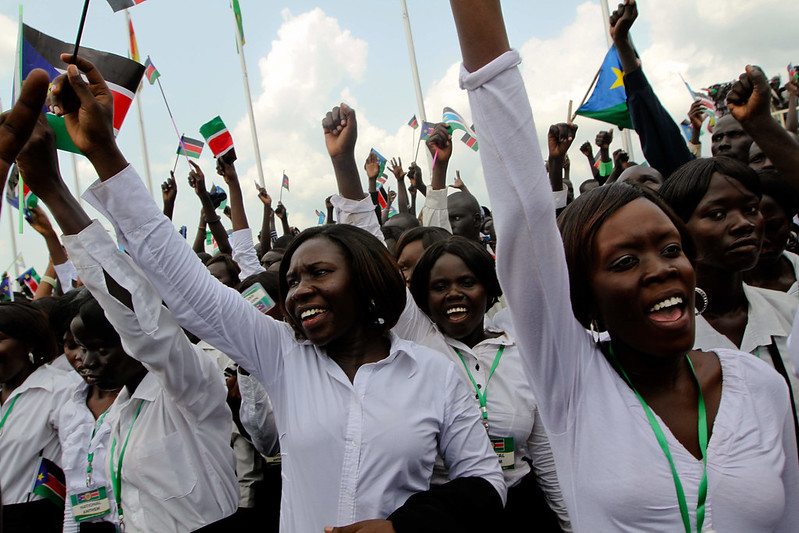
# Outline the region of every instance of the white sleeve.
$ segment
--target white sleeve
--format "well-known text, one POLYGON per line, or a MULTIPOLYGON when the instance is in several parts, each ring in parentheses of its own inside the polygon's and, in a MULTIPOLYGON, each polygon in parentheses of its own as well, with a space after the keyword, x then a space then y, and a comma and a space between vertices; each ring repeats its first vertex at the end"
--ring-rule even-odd
POLYGON ((252 443, 259 452, 266 456, 272 456, 277 454, 279 450, 279 437, 274 418, 274 412, 271 401, 265 389, 252 375, 245 375, 238 372, 237 377, 241 398, 241 403, 239 413, 241 423, 250 435, 252 443))
POLYGON ((235 291, 223 285, 210 274, 153 200, 134 169, 129 166, 105 182, 95 182, 83 195, 86 200, 108 218, 116 230, 118 243, 130 255, 156 289, 180 325, 226 354, 259 378, 269 391, 282 377, 282 353, 297 343, 290 331, 259 311, 245 300, 235 291))
POLYGON ((233 232, 230 239, 230 243, 232 248, 232 260, 237 263, 241 270, 239 276, 240 282, 252 275, 260 273, 265 271, 258 260, 253 243, 252 230, 248 227, 233 232))
POLYGON ((374 205, 369 194, 363 200, 355 200, 344 198, 337 194, 332 196, 330 200, 335 209, 335 213, 336 219, 339 224, 348 224, 358 227, 367 231, 384 243, 384 238, 380 228, 380 224, 375 213, 374 205))
POLYGON ((208 402, 209 395, 216 395, 222 402, 227 392, 215 363, 192 345, 168 310, 162 306, 159 294, 142 272, 124 252, 120 251, 101 224, 96 220, 77 235, 64 235, 64 243, 78 270, 81 279, 103 309, 107 318, 119 335, 126 353, 138 360, 155 376, 173 399, 200 420, 218 409, 219 402, 208 402), (106 281, 106 275, 131 294, 133 310, 110 294, 106 281))
POLYGON ((428 188, 424 206, 423 207, 421 213, 422 222, 425 227, 440 227, 452 233, 451 227, 449 222, 447 204, 447 189, 436 189, 428 188))
POLYGON ((562 242, 556 223, 553 195, 543 162, 528 97, 518 68, 521 58, 516 50, 505 53, 474 73, 470 73, 461 66, 460 85, 468 91, 472 114, 480 142, 480 156, 491 201, 498 238, 497 262, 498 276, 508 303, 521 353, 526 354, 523 363, 547 428, 552 435, 564 432, 571 420, 569 414, 580 393, 582 377, 581 360, 587 351, 594 351, 590 338, 574 317, 571 307, 569 281, 562 242))
POLYGON ((550 507, 557 515, 562 530, 567 533, 572 531, 569 515, 561 492, 550 442, 542 421, 537 406, 535 409, 533 430, 528 438, 527 446, 537 483, 543 492, 550 507))
POLYGON ((78 274, 72 262, 68 259, 66 262, 58 265, 54 265, 54 268, 63 293, 66 293, 75 288, 73 282, 78 280, 78 274))

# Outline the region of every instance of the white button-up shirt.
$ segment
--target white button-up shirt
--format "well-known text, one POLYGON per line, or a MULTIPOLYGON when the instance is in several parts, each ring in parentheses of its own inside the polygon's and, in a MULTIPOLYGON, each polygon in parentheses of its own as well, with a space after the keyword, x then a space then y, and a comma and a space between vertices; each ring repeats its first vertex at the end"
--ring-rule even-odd
POLYGON ((37 369, 14 391, 0 408, 0 421, 11 410, 0 432, 0 485, 2 489, 2 504, 7 505, 40 499, 40 496, 31 494, 39 469, 42 456, 59 465, 61 458, 61 449, 58 438, 58 411, 68 398, 74 382, 70 380, 60 371, 45 365, 37 369), (18 397, 12 408, 12 402, 15 397, 18 397))
POLYGON ((239 489, 234 469, 234 458, 230 443, 232 417, 226 402, 227 390, 216 363, 190 343, 168 310, 161 305, 161 298, 130 258, 118 249, 100 223, 96 221, 77 235, 65 236, 64 243, 83 281, 103 308, 108 319, 120 336, 125 351, 143 363, 149 371, 131 395, 127 387, 121 391, 106 417, 111 428, 110 441, 116 440, 115 453, 104 466, 112 462, 115 470, 129 429, 133 426, 125 453, 121 477, 121 504, 127 531, 157 533, 190 531, 219 520, 235 512, 239 498, 239 489), (108 293, 104 272, 130 293, 135 312, 108 293), (141 411, 134 424, 134 415, 141 402, 141 411))
POLYGON ((67 494, 65 502, 64 533, 78 532, 78 524, 73 517, 70 497, 89 490, 86 485, 88 458, 89 453, 93 453, 91 479, 93 488, 105 487, 109 499, 110 513, 90 521, 95 522, 108 521, 117 523, 117 510, 111 484, 106 471, 108 461, 107 454, 111 443, 110 438, 111 428, 105 416, 100 424, 86 404, 89 387, 82 379, 73 388, 70 397, 61 409, 59 415, 59 438, 62 450, 61 466, 65 475, 67 494))
POLYGON ((109 180, 92 186, 83 196, 111 220, 117 231, 119 244, 137 260, 181 324, 237 361, 261 381, 272 400, 280 439, 284 485, 281 506, 281 532, 320 532, 324 526, 344 525, 364 519, 385 518, 414 493, 428 489, 436 454, 441 452, 452 477, 473 476, 488 479, 505 501, 505 481, 470 394, 453 363, 431 350, 391 335, 390 355, 384 360, 360 366, 352 383, 340 367, 319 348, 308 342, 298 342, 290 328, 259 312, 237 293, 214 280, 153 201, 135 171, 130 166, 109 180))

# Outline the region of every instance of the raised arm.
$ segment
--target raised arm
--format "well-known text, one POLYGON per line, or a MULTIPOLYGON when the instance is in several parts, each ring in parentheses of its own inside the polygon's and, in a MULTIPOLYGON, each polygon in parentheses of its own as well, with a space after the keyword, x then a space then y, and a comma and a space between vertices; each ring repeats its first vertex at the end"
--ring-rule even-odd
POLYGON ((249 227, 244 205, 241 187, 234 164, 226 162, 223 158, 217 158, 217 173, 222 176, 228 186, 233 232, 229 240, 231 245, 233 259, 240 267, 239 279, 243 280, 248 276, 265 271, 260 264, 254 247, 252 233, 249 227))
MULTIPOLYGON (((797 115, 797 100, 799 96, 799 80, 791 76, 786 84, 786 88, 789 94, 787 113, 785 129, 795 134, 799 133, 799 118, 797 115)), ((789 70, 789 77, 791 74, 789 70)))
POLYGON ((401 213, 408 213, 409 211, 408 193, 404 179, 407 174, 403 171, 401 158, 397 158, 392 158, 388 168, 392 173, 396 179, 398 188, 397 192, 398 212, 401 213))
POLYGON ((232 254, 232 249, 226 231, 221 221, 221 217, 216 213, 216 209, 205 184, 205 177, 199 166, 192 161, 190 161, 192 168, 189 174, 189 184, 194 190, 201 202, 205 216, 205 220, 217 243, 220 253, 232 254))
POLYGON ((799 191, 799 142, 770 115, 770 89, 766 76, 759 67, 748 65, 728 94, 727 101, 731 113, 774 165, 785 180, 799 191))
MULTIPOLYGON (((68 75, 55 80, 51 102, 57 112, 64 116, 67 129, 73 141, 88 158, 97 171, 100 181, 91 186, 84 195, 90 203, 108 217, 116 229, 119 244, 130 254, 153 284, 179 323, 185 328, 227 354, 258 377, 269 388, 279 380, 282 370, 282 352, 295 342, 287 327, 281 326, 246 302, 238 293, 224 286, 207 271, 154 202, 135 171, 130 167, 115 142, 112 124, 112 97, 101 75, 90 62, 76 57, 76 63, 68 66, 68 75), (77 97, 71 99, 62 86, 67 82, 77 97), (78 68, 86 75, 88 83, 81 78, 78 68)), ((72 57, 64 53, 62 60, 67 61, 72 57)))
POLYGON ((447 125, 439 122, 435 127, 434 131, 425 143, 435 161, 432 171, 431 185, 425 199, 425 204, 422 210, 422 222, 424 226, 439 227, 451 232, 451 227, 449 221, 447 205, 447 188, 446 179, 448 164, 453 149, 452 145, 451 134, 447 125))
POLYGON ((174 177, 174 172, 170 171, 170 176, 161 186, 162 191, 163 209, 164 215, 172 221, 174 211, 174 207, 177 195, 177 183, 174 177))

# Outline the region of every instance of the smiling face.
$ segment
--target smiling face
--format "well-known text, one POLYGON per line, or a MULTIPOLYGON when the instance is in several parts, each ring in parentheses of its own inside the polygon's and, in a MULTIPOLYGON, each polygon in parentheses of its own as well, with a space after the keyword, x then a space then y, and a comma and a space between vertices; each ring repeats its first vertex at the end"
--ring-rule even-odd
POLYGON ((111 340, 103 338, 95 334, 86 327, 79 314, 72 320, 70 327, 74 340, 82 349, 82 353, 80 357, 83 367, 81 375, 88 384, 97 386, 101 390, 113 391, 121 389, 134 376, 144 371, 140 362, 126 354, 119 339, 111 340))
POLYGON ((602 321, 613 338, 636 350, 653 355, 669 356, 690 350, 694 341, 694 298, 695 276, 693 267, 683 252, 679 231, 664 212, 648 199, 639 198, 623 206, 605 221, 596 234, 589 274, 592 296, 593 315, 602 321))
POLYGON ((366 320, 365 309, 360 308, 352 277, 350 262, 341 247, 326 237, 314 237, 301 244, 292 255, 286 274, 287 291, 285 298, 285 307, 290 320, 296 324, 305 337, 317 346, 325 346, 331 343, 356 337, 366 330, 366 320))
POLYGON ((706 193, 700 201, 686 224, 692 234, 697 250, 697 264, 723 270, 737 272, 751 269, 757 262, 763 240, 764 222, 759 209, 760 199, 737 180, 719 173, 713 173, 706 193))
POLYGON ((460 257, 446 252, 434 264, 430 271, 428 286, 428 306, 431 318, 446 335, 461 341, 470 346, 474 345, 472 339, 483 335, 483 322, 488 300, 486 288, 460 257))

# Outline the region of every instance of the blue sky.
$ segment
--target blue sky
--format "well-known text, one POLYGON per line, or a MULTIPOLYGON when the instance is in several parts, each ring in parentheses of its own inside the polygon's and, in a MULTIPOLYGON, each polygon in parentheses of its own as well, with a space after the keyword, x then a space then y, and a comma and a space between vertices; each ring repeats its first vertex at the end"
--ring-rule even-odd
MULTIPOLYGON (((303 1, 240 0, 244 19, 245 51, 267 188, 276 199, 283 169, 291 180, 291 191, 283 196, 292 224, 303 228, 316 223, 315 209, 323 209, 324 198, 336 190, 320 127, 321 117, 334 105, 344 100, 357 109, 360 129, 356 157, 362 162, 372 146, 388 157, 401 156, 405 165, 413 158, 413 135, 406 123, 418 110, 413 86, 399 0, 331 2, 303 1)), ((782 73, 788 61, 799 62, 792 21, 799 20, 799 5, 773 0, 755 3, 738 0, 675 0, 665 2, 639 2, 641 16, 632 31, 650 81, 677 122, 683 118, 691 102, 677 74, 682 73, 694 87, 735 78, 746 63, 759 63, 770 73, 782 73)), ((130 10, 142 59, 149 54, 162 75, 161 80, 179 129, 199 139, 198 126, 219 114, 233 133, 251 226, 260 227, 261 208, 252 183, 256 175, 229 0, 149 0, 130 10)), ((502 2, 511 42, 525 57, 522 68, 541 137, 550 123, 565 120, 569 98, 577 105, 606 53, 601 14, 598 1, 535 2, 516 0, 502 2)), ((466 95, 456 86, 460 54, 448 1, 407 0, 428 119, 435 120, 448 105, 470 119, 466 95)), ((158 88, 145 83, 141 97, 155 195, 160 205, 158 187, 174 164, 177 141, 158 88)), ((25 23, 66 42, 75 38, 83 0, 22 1, 25 23)), ((87 46, 126 55, 128 38, 124 14, 113 12, 104 0, 92 1, 82 41, 87 46)), ((0 3, 0 97, 5 108, 10 105, 18 4, 0 3)), ((484 204, 488 202, 477 155, 458 142, 450 170, 460 169, 465 182, 484 204)), ((186 162, 178 162, 179 191, 174 224, 195 228, 199 203, 186 182, 186 162)), ((129 160, 144 175, 139 128, 133 107, 117 140, 129 160)), ((578 183, 588 175, 588 166, 576 148, 606 126, 592 120, 578 118, 579 133, 571 152, 573 177, 578 183)), ((16 240, 27 264, 43 273, 47 260, 43 240, 29 227, 16 240)), ((0 269, 12 262, 8 207, 4 207, 0 227, 0 269)), ((79 157, 78 168, 81 190, 96 179, 89 164, 79 157)), ((214 162, 207 148, 200 161, 210 182, 224 183, 214 173, 214 162)), ((61 155, 61 169, 67 184, 74 184, 71 157, 61 155)), ((641 160, 640 149, 634 141, 634 159, 641 160)))

